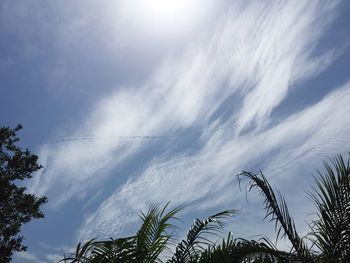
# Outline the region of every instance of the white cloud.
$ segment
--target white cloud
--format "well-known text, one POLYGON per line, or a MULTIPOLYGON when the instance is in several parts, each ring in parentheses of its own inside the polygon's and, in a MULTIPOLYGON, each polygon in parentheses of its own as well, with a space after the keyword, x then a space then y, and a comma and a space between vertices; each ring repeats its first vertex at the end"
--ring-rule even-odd
POLYGON ((308 77, 305 73, 293 69, 307 67, 309 74, 313 74, 320 68, 325 69, 324 63, 316 63, 315 61, 332 61, 333 53, 327 53, 327 59, 315 58, 311 56, 312 47, 311 43, 317 42, 327 24, 334 17, 333 4, 320 4, 316 1, 310 2, 280 2, 272 7, 266 3, 236 4, 223 20, 218 25, 213 35, 209 40, 197 41, 181 59, 173 58, 164 63, 147 83, 139 87, 120 87, 115 93, 98 103, 79 128, 72 132, 68 132, 66 136, 72 138, 90 137, 95 140, 68 141, 60 144, 49 144, 41 148, 40 157, 45 168, 30 190, 39 194, 50 194, 50 205, 59 205, 73 197, 83 197, 103 182, 110 175, 109 171, 147 146, 147 140, 124 140, 131 136, 141 136, 174 135, 175 131, 192 127, 210 127, 216 124, 209 120, 229 96, 243 97, 243 105, 234 118, 236 127, 242 130, 253 123, 264 124, 272 110, 284 99, 288 92, 289 82, 308 77))
MULTIPOLYGON (((156 156, 142 174, 131 179, 127 183, 116 190, 112 196, 102 203, 96 213, 91 215, 78 232, 79 239, 116 234, 124 234, 126 229, 135 222, 137 209, 145 209, 149 202, 162 202, 174 199, 178 203, 194 204, 188 209, 208 209, 215 206, 232 203, 240 198, 241 194, 233 195, 233 175, 243 169, 263 169, 272 177, 288 170, 288 180, 295 178, 291 171, 301 167, 299 161, 305 161, 309 164, 315 164, 324 153, 331 154, 348 150, 349 132, 350 128, 346 112, 350 110, 348 104, 350 97, 349 83, 318 103, 271 126, 269 119, 270 114, 287 96, 292 83, 299 82, 318 74, 327 68, 338 55, 332 50, 317 58, 312 55, 315 47, 328 25, 335 18, 334 3, 306 2, 282 2, 270 7, 267 3, 255 2, 245 6, 237 5, 221 23, 210 40, 192 48, 180 61, 165 64, 146 87, 152 87, 145 94, 153 94, 151 98, 157 98, 157 94, 162 94, 162 103, 152 101, 153 107, 164 111, 164 116, 160 113, 154 114, 156 125, 147 132, 160 131, 166 133, 171 132, 164 127, 180 128, 197 127, 202 133, 201 142, 203 147, 194 154, 182 153, 175 155, 168 153, 156 156), (213 118, 214 114, 232 94, 236 98, 243 98, 242 106, 239 111, 230 108, 231 117, 224 121, 213 118), (255 128, 247 132, 241 132, 250 127, 255 128)), ((301 184, 305 182, 303 176, 297 176, 301 184)), ((144 127, 139 124, 134 126, 144 127)), ((153 117, 149 119, 153 123, 153 117)))
POLYGON ((307 2, 289 2, 282 4, 279 2, 271 6, 264 6, 257 9, 253 4, 250 8, 263 15, 248 21, 253 24, 252 30, 245 30, 248 29, 239 25, 245 24, 244 18, 236 26, 240 26, 238 32, 244 35, 243 43, 245 52, 241 55, 240 60, 244 59, 249 61, 251 70, 247 79, 253 80, 253 84, 248 86, 249 91, 245 94, 241 110, 237 112, 237 120, 238 132, 251 125, 257 125, 257 129, 266 122, 271 112, 287 95, 291 85, 300 80, 313 76, 326 68, 336 57, 333 51, 327 53, 320 57, 313 57, 312 54, 320 38, 329 24, 335 18, 335 14, 329 10, 335 4, 321 5, 316 1, 311 1, 307 2))
MULTIPOLYGON (((349 149, 350 129, 347 113, 350 109, 348 102, 350 98, 350 83, 347 84, 331 94, 315 105, 291 116, 277 125, 258 135, 249 134, 241 138, 223 142, 216 140, 216 142, 210 141, 210 147, 204 147, 197 155, 176 157, 165 161, 157 160, 147 168, 141 176, 132 179, 113 194, 110 198, 103 202, 97 212, 91 215, 79 231, 79 238, 84 239, 96 236, 106 237, 112 233, 125 234, 125 230, 136 222, 136 213, 137 209, 145 210, 149 203, 158 203, 170 200, 176 200, 176 204, 185 204, 190 205, 189 210, 208 209, 225 204, 227 206, 241 206, 244 193, 237 191, 237 187, 233 180, 234 174, 247 167, 252 163, 257 163, 264 159, 261 169, 271 178, 272 182, 285 181, 293 182, 293 189, 289 185, 284 192, 289 196, 293 195, 294 203, 290 206, 295 207, 295 202, 306 199, 303 193, 304 190, 310 190, 304 182, 310 182, 310 175, 322 160, 339 152, 344 153, 349 149), (299 191, 298 198, 293 194, 299 191)), ((309 208, 309 204, 302 205, 298 203, 296 210, 305 212, 305 205, 309 208)), ((259 203, 258 198, 254 203, 259 203)), ((298 215, 306 215, 304 212, 298 215)), ((303 222, 302 217, 298 220, 303 222)))
POLYGON ((46 257, 48 261, 48 262, 55 263, 56 263, 63 259, 62 255, 54 254, 50 254, 46 255, 46 257))

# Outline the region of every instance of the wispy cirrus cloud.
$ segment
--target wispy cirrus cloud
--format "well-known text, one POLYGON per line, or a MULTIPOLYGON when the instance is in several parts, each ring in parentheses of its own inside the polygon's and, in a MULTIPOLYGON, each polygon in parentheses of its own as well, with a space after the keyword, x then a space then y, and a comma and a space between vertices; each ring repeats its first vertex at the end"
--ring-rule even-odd
MULTIPOLYGON (((314 56, 317 45, 326 29, 336 16, 336 2, 326 4, 315 1, 306 3, 282 1, 272 5, 265 3, 237 4, 220 23, 210 40, 197 43, 180 59, 165 63, 145 86, 136 90, 141 93, 140 103, 151 98, 152 102, 141 111, 138 106, 132 113, 138 115, 149 111, 149 121, 156 125, 144 131, 149 134, 172 134, 177 130, 195 129, 199 136, 196 141, 200 149, 190 145, 179 150, 172 150, 171 147, 186 140, 186 134, 176 138, 166 153, 158 153, 141 174, 137 174, 114 192, 112 196, 102 203, 96 213, 89 216, 78 233, 78 238, 82 239, 94 236, 108 236, 112 233, 123 233, 127 227, 125 222, 131 224, 137 220, 135 211, 146 207, 149 202, 161 202, 165 200, 174 200, 178 203, 187 204, 193 209, 207 209, 218 205, 227 204, 232 201, 232 176, 234 171, 238 172, 242 169, 255 169, 259 166, 274 177, 281 172, 296 169, 302 161, 312 164, 326 153, 345 152, 349 146, 347 143, 349 127, 345 125, 347 118, 349 91, 349 84, 345 85, 319 102, 299 112, 291 112, 289 117, 271 124, 270 114, 286 98, 293 85, 315 76, 327 68, 340 54, 332 50, 318 56, 314 56), (154 107, 159 111, 153 115, 148 109, 154 107), (115 203, 122 204, 116 208, 115 203)), ((135 134, 136 127, 143 127, 144 122, 138 121, 126 134, 135 134)), ((125 101, 134 101, 126 95, 125 101)), ((288 171, 289 179, 295 177, 288 171)), ((297 177, 301 184, 303 178, 297 177)))
MULTIPOLYGON (((170 59, 159 68, 148 82, 138 87, 119 87, 116 92, 96 105, 79 128, 67 133, 67 137, 76 138, 87 137, 96 139, 89 141, 73 141, 60 144, 49 144, 41 147, 40 156, 45 168, 31 189, 34 192, 42 194, 50 192, 52 204, 61 204, 74 197, 84 197, 92 189, 110 177, 110 170, 117 167, 122 162, 131 158, 150 144, 141 140, 122 140, 130 136, 153 136, 162 135, 173 136, 178 131, 195 128, 201 130, 217 128, 220 123, 235 125, 235 136, 248 128, 259 129, 268 122, 268 117, 271 112, 287 95, 291 83, 309 77, 326 68, 335 58, 335 53, 331 51, 315 58, 312 53, 318 41, 329 24, 335 17, 335 2, 326 4, 315 1, 299 3, 286 2, 282 1, 271 5, 267 3, 257 3, 245 4, 238 1, 219 24, 209 40, 196 41, 183 57, 170 59), (222 115, 223 107, 230 115, 229 120, 223 120, 222 115), (63 193, 59 188, 65 188, 63 193)), ((211 141, 204 143, 207 148, 211 141)), ((227 139, 221 136, 221 140, 227 139)))
MULTIPOLYGON (((111 233, 124 233, 126 226, 134 223, 137 219, 136 213, 137 209, 145 209, 149 203, 159 203, 165 200, 176 200, 176 203, 187 204, 189 210, 207 210, 216 206, 233 206, 231 205, 241 206, 241 202, 245 200, 239 192, 233 180, 235 174, 244 169, 255 169, 250 165, 260 163, 259 169, 261 169, 271 178, 274 183, 285 180, 294 182, 294 186, 306 186, 310 181, 311 168, 319 167, 320 161, 328 156, 341 152, 345 153, 349 149, 350 129, 347 113, 350 109, 348 102, 350 98, 350 82, 330 94, 318 103, 292 115, 277 125, 269 128, 265 131, 258 134, 248 134, 238 138, 222 141, 219 134, 212 134, 208 141, 208 145, 194 155, 180 155, 164 160, 156 160, 138 177, 131 179, 109 198, 101 204, 97 212, 90 216, 79 231, 79 237, 83 239, 93 236, 107 236, 111 233), (305 170, 305 165, 309 166, 309 170, 305 170), (339 123, 343 124, 339 130, 339 123), (123 204, 116 207, 116 204, 123 204)), ((288 191, 284 191, 288 195, 288 191)))
POLYGON ((261 170, 285 196, 300 233, 306 233, 305 215, 309 220, 313 209, 304 192, 310 190, 316 168, 322 169, 321 161, 338 153, 347 153, 350 147, 350 123, 348 114, 350 97, 349 61, 350 53, 348 36, 349 10, 347 1, 299 1, 189 0, 173 1, 184 5, 158 7, 153 0, 81 1, 34 1, 0 0, 0 71, 3 81, 0 91, 4 98, 0 119, 5 123, 20 122, 26 127, 22 142, 39 154, 39 161, 45 167, 27 183, 32 193, 49 197, 49 204, 43 208, 46 218, 23 228, 29 250, 13 256, 16 262, 55 262, 72 251, 73 242, 94 238, 117 237, 134 233, 138 225, 138 210, 146 211, 150 203, 164 203, 171 200, 171 206, 186 205, 181 215, 186 225, 194 217, 202 218, 222 209, 236 208, 242 211, 226 226, 235 236, 251 238, 255 234, 265 234, 272 237, 274 233, 273 225, 260 223, 264 213, 261 197, 254 191, 245 199, 246 192, 238 186, 235 175, 242 170, 255 171, 261 170), (51 134, 52 142, 46 137, 51 134))

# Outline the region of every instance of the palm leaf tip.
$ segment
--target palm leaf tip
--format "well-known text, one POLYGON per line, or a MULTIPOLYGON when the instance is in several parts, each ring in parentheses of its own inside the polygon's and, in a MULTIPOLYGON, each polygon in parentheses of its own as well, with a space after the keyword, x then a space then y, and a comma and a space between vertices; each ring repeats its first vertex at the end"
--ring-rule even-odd
POLYGON ((167 212, 167 209, 170 203, 168 203, 162 208, 158 205, 151 206, 147 214, 140 213, 142 214, 140 216, 143 222, 143 223, 139 231, 137 232, 135 249, 136 259, 137 262, 152 262, 157 259, 162 252, 167 249, 167 244, 171 241, 173 237, 173 233, 176 227, 170 220, 176 220, 176 214, 183 208, 180 206, 176 207, 167 212))
POLYGON ((295 226, 294 219, 290 216, 289 212, 288 207, 285 200, 278 190, 277 195, 275 193, 264 174, 260 170, 260 174, 256 174, 249 172, 244 171, 237 175, 239 180, 244 177, 248 178, 250 186, 248 192, 255 188, 257 188, 260 192, 260 193, 264 198, 264 202, 266 214, 265 218, 270 217, 270 220, 275 222, 275 228, 277 232, 277 239, 280 238, 288 237, 293 247, 299 256, 302 262, 312 262, 311 256, 308 248, 305 242, 299 236, 295 226))

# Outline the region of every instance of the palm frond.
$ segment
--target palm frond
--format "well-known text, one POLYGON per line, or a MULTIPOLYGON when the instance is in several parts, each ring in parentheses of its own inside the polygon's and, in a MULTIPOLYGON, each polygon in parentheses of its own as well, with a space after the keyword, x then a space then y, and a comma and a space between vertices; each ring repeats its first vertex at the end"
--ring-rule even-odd
POLYGON ((106 241, 99 241, 94 243, 95 247, 91 252, 90 257, 88 262, 95 263, 106 262, 123 263, 132 262, 133 258, 134 244, 135 236, 125 238, 113 239, 106 241))
POLYGON ((350 257, 350 154, 347 163, 340 154, 335 159, 331 160, 331 164, 324 162, 324 166, 326 171, 324 174, 318 171, 319 176, 315 180, 316 186, 311 193, 309 193, 318 211, 316 221, 315 219, 311 225, 312 229, 312 234, 315 238, 315 244, 321 252, 323 258, 330 260, 337 260, 337 262, 346 262, 350 257))
POLYGON ((69 256, 68 257, 64 257, 60 262, 64 261, 65 263, 67 260, 71 262, 72 263, 78 263, 89 262, 88 260, 90 256, 90 255, 93 250, 95 246, 94 243, 95 239, 92 239, 88 241, 83 245, 83 247, 81 242, 79 242, 75 251, 75 253, 73 253, 69 256))
POLYGON ((224 225, 221 220, 234 215, 238 211, 234 210, 227 210, 208 217, 207 219, 203 220, 196 219, 187 234, 186 239, 182 240, 177 246, 174 254, 172 258, 167 263, 184 263, 195 262, 198 258, 200 251, 206 250, 206 247, 213 244, 208 238, 208 235, 216 235, 223 229, 224 225))
POLYGON ((75 250, 77 251, 68 257, 66 257, 61 261, 73 263, 95 263, 110 262, 119 263, 131 262, 127 260, 131 258, 130 251, 132 251, 132 244, 135 237, 129 237, 127 238, 122 238, 114 240, 113 239, 106 241, 95 241, 95 239, 92 239, 86 242, 82 247, 80 242, 75 250))
POLYGON ((280 238, 288 237, 293 247, 300 258, 301 261, 307 263, 313 262, 313 259, 306 244, 305 243, 302 238, 300 238, 297 232, 293 218, 290 216, 288 208, 284 198, 283 197, 280 192, 277 192, 277 197, 267 179, 261 171, 259 175, 249 172, 243 171, 237 177, 247 177, 250 181, 250 187, 248 191, 252 190, 254 188, 258 188, 260 192, 264 197, 264 202, 266 213, 265 219, 266 218, 270 217, 270 221, 275 221, 275 228, 277 232, 277 239, 280 238))
POLYGON ((177 207, 167 212, 165 211, 169 204, 168 202, 161 210, 159 206, 152 206, 149 210, 147 214, 141 213, 141 218, 143 221, 142 225, 136 236, 135 253, 135 262, 156 262, 159 256, 167 247, 168 243, 172 238, 175 227, 169 220, 174 219, 176 214, 183 208, 181 207, 177 207))
POLYGON ((169 240, 171 240, 175 226, 170 222, 181 209, 181 207, 177 207, 167 212, 168 203, 162 208, 152 205, 146 214, 141 212, 140 216, 143 222, 139 230, 135 236, 104 241, 96 241, 93 239, 85 243, 83 246, 79 243, 74 254, 63 259, 72 263, 98 263, 102 262, 125 263, 137 262, 138 263, 149 263, 160 262, 159 256, 167 247, 169 240))
POLYGON ((210 246, 200 254, 200 259, 199 257, 198 263, 232 263, 253 262, 257 263, 259 262, 270 263, 279 262, 283 262, 284 254, 277 250, 277 248, 266 238, 261 239, 260 242, 240 238, 235 240, 230 232, 228 236, 225 240, 224 238, 221 243, 210 246))

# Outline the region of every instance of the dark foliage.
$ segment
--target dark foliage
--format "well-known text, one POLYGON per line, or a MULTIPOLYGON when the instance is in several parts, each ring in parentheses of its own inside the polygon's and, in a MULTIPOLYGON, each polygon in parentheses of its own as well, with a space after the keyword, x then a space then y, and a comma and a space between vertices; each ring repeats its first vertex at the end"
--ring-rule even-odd
POLYGON ((26 193, 26 188, 18 186, 18 182, 32 177, 32 174, 43 167, 37 163, 38 157, 30 152, 28 149, 23 150, 16 145, 19 140, 16 134, 22 127, 19 125, 14 129, 4 127, 0 128, 0 263, 10 262, 12 256, 14 252, 25 251, 26 247, 22 244, 23 236, 19 235, 22 225, 28 222, 33 218, 41 218, 45 216, 40 210, 40 206, 47 202, 47 198, 43 197, 39 198, 32 194, 26 193))
MULTIPOLYGON (((350 262, 350 154, 346 162, 340 154, 335 158, 330 160, 330 162, 324 162, 325 172, 319 172, 315 180, 316 185, 309 194, 315 205, 316 209, 316 219, 309 224, 310 228, 310 232, 306 237, 311 245, 309 248, 303 238, 298 235, 293 218, 290 216, 287 205, 285 200, 279 191, 275 194, 267 179, 262 173, 256 174, 249 172, 243 172, 239 175, 248 178, 251 184, 250 190, 254 188, 258 189, 264 198, 266 217, 269 217, 271 221, 275 222, 275 226, 277 233, 277 237, 287 237, 293 246, 293 257, 304 263, 316 262, 329 263, 346 263, 350 262), (312 251, 311 247, 317 247, 316 251, 312 251)), ((290 260, 287 262, 294 262, 290 260)))

